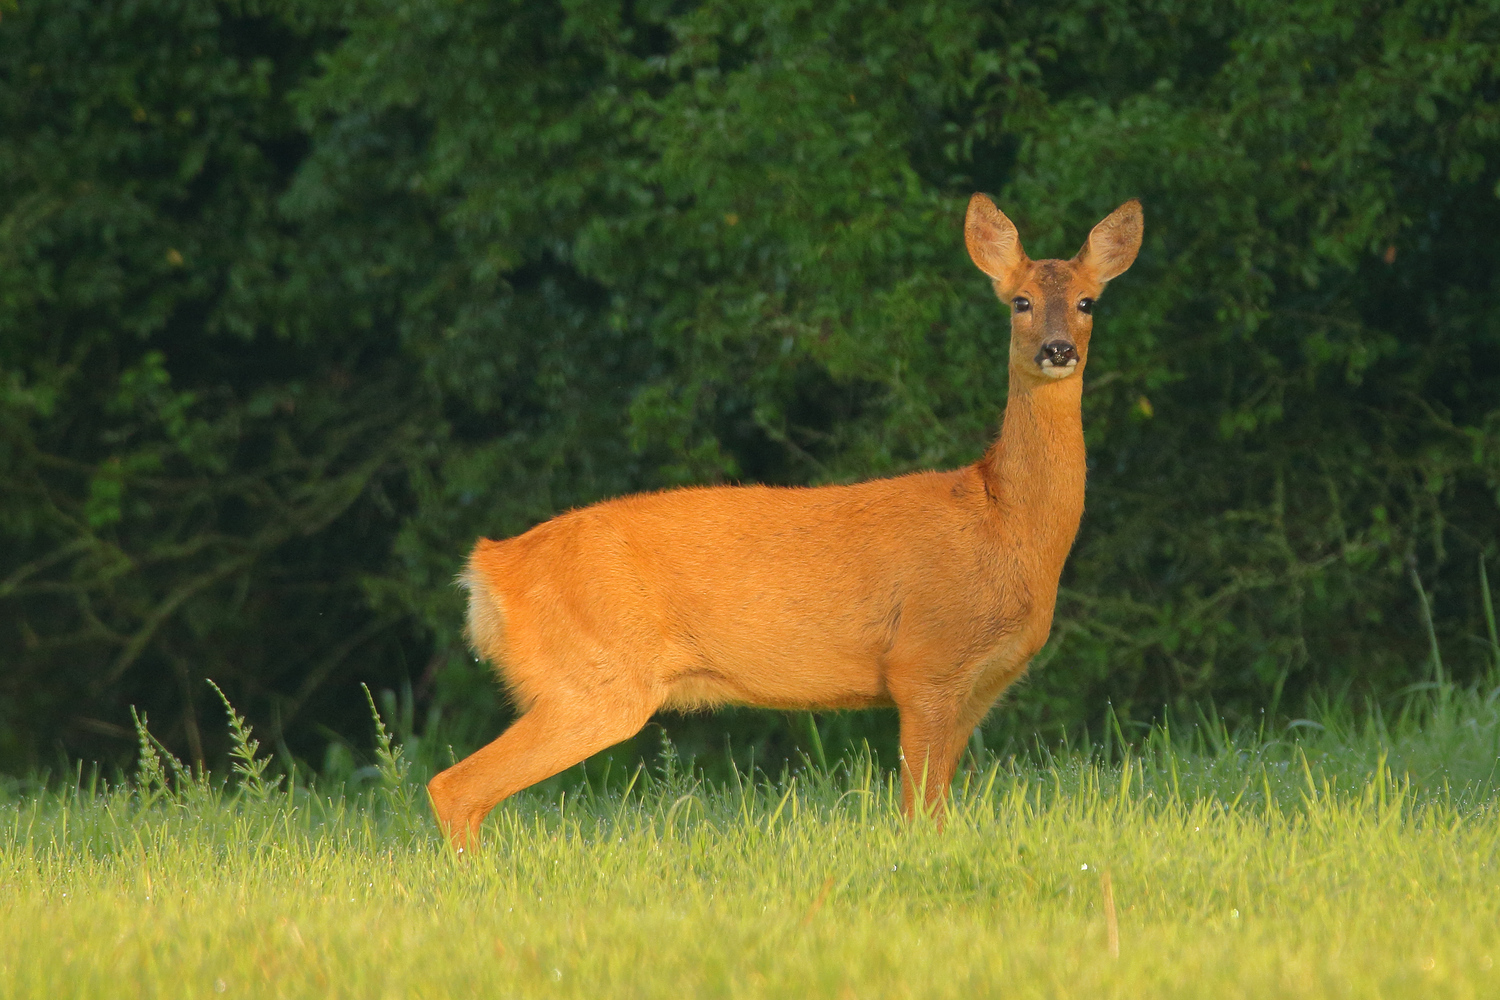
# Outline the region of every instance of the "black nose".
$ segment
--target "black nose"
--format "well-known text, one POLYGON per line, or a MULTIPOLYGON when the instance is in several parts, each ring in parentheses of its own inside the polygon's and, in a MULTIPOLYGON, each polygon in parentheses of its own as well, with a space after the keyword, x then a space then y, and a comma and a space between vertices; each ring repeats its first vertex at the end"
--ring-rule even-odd
POLYGON ((1056 367, 1064 367, 1079 360, 1075 345, 1071 342, 1064 340, 1055 340, 1043 344, 1035 360, 1039 366, 1049 363, 1056 367))

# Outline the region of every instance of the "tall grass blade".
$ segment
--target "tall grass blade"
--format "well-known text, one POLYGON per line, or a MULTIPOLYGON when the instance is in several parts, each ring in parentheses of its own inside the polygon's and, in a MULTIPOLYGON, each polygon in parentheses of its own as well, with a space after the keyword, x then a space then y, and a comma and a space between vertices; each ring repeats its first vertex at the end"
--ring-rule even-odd
POLYGON ((1118 925, 1110 868, 1106 867, 1103 871, 1101 877, 1101 882, 1106 929, 1107 946, 1111 959, 1118 959, 1120 955, 1118 925))
POLYGON ((1482 601, 1482 607, 1485 618, 1489 636, 1494 669, 1500 673, 1500 635, 1497 631, 1496 617, 1487 575, 1485 555, 1481 553, 1479 557, 1479 571, 1482 601))
POLYGON ((280 776, 273 781, 266 780, 266 772, 272 761, 270 757, 258 758, 259 741, 255 739, 248 723, 234 708, 220 687, 211 679, 206 679, 225 707, 229 720, 231 743, 231 767, 240 780, 241 787, 251 798, 264 803, 276 792, 280 784, 280 776))
POLYGON ((1436 634, 1430 601, 1418 575, 1415 557, 1408 555, 1407 564, 1409 577, 1417 593, 1423 624, 1429 639, 1431 660, 1433 675, 1433 682, 1441 688, 1444 683, 1444 672, 1440 649, 1436 634))

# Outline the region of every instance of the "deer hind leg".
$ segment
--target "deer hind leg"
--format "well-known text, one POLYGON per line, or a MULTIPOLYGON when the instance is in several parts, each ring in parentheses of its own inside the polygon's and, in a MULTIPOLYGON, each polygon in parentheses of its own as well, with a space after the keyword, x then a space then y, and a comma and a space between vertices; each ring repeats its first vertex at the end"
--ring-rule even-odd
POLYGON ((588 700, 540 700, 497 739, 433 778, 428 785, 429 797, 439 825, 454 848, 461 851, 477 844, 479 825, 487 814, 505 798, 636 734, 647 723, 657 703, 644 695, 611 689, 607 703, 599 692, 588 700))

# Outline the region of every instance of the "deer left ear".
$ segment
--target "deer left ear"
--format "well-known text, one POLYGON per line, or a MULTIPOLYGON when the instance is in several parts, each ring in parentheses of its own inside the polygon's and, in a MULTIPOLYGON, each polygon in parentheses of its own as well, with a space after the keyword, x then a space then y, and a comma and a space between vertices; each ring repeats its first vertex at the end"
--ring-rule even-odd
POLYGON ((1108 282, 1128 269, 1136 259, 1143 236, 1143 213, 1139 200, 1131 199, 1123 204, 1093 228, 1086 242, 1075 258, 1076 263, 1089 265, 1100 283, 1108 282))

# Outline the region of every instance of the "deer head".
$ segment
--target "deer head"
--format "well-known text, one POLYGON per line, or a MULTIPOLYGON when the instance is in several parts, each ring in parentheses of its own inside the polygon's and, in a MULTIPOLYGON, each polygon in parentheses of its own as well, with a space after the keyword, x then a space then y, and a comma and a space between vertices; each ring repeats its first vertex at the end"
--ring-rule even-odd
POLYGON ((997 296, 1011 307, 1010 371, 1026 379, 1046 381, 1067 378, 1082 371, 1086 363, 1094 303, 1108 282, 1129 268, 1136 257, 1142 239, 1143 219, 1139 200, 1127 201, 1094 227, 1082 248, 1072 260, 1030 260, 1022 248, 1015 225, 984 194, 974 194, 969 204, 965 225, 966 244, 973 263, 991 279, 997 296))

